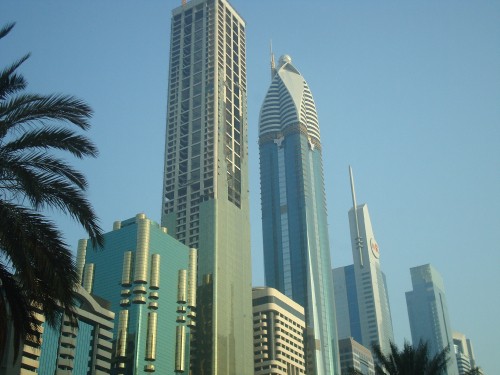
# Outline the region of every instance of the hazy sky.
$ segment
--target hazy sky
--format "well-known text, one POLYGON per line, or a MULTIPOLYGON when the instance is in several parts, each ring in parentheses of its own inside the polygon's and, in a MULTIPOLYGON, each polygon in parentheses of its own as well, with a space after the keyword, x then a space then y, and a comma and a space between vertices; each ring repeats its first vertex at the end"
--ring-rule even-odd
MULTIPOLYGON (((247 63, 252 242, 254 285, 264 285, 261 236, 257 132, 260 107, 270 82, 269 45, 271 38, 276 55, 289 54, 311 88, 319 114, 328 209, 332 262, 335 267, 352 263, 347 213, 351 205, 348 165, 353 165, 358 203, 368 203, 375 234, 381 250, 381 266, 387 277, 396 341, 400 345, 410 334, 404 292, 411 289, 409 268, 431 262, 443 276, 452 327, 472 339, 479 365, 490 375, 499 374, 498 341, 500 334, 500 247, 498 237, 500 229, 500 1, 346 1, 235 0, 231 2, 247 22, 247 63)), ((152 220, 160 221, 170 26, 170 11, 182 1, 27 1, 1 0, 0 23, 18 22, 12 33, 0 42, 1 66, 5 66, 31 50, 32 56, 22 69, 34 93, 71 93, 88 101, 95 111, 90 134, 100 148, 100 158, 76 163, 90 178, 90 197, 107 232, 114 222, 145 212, 152 220)), ((67 218, 58 218, 71 245, 86 234, 67 218)))

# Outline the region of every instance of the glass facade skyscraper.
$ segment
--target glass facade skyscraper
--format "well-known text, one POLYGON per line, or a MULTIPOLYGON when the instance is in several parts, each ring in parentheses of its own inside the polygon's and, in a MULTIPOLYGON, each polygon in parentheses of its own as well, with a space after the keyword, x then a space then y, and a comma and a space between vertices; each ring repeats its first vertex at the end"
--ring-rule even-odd
POLYGON ((453 339, 442 277, 431 264, 421 265, 410 269, 412 285, 413 290, 406 293, 407 306, 411 332, 413 346, 417 346, 420 341, 428 341, 430 354, 433 355, 448 347, 449 349, 448 354, 449 358, 446 375, 458 375, 458 369, 455 355, 453 355, 454 349, 453 339))
POLYGON ((306 359, 307 373, 322 375, 339 374, 338 348, 333 295, 330 254, 322 164, 322 151, 317 114, 312 94, 305 80, 291 62, 291 58, 285 55, 280 59, 278 67, 272 66, 272 81, 261 108, 259 135, 262 215, 264 257, 266 284, 278 290, 305 308, 306 322, 306 359))
POLYGON ((248 191, 248 158, 247 143, 245 22, 226 0, 192 0, 173 10, 171 28, 163 200, 162 223, 176 239, 199 250, 197 328, 193 344, 193 372, 198 375, 253 374, 250 233, 248 191))

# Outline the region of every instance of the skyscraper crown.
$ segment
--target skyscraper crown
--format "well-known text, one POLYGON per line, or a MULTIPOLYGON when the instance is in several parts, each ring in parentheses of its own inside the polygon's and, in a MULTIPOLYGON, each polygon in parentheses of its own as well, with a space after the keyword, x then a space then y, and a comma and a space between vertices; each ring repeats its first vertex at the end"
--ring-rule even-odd
POLYGON ((305 132, 319 144, 320 140, 319 125, 314 100, 308 85, 298 70, 295 68, 289 55, 283 55, 279 60, 278 66, 270 87, 266 95, 260 114, 260 137, 271 134, 284 132, 290 127, 297 127, 305 132))

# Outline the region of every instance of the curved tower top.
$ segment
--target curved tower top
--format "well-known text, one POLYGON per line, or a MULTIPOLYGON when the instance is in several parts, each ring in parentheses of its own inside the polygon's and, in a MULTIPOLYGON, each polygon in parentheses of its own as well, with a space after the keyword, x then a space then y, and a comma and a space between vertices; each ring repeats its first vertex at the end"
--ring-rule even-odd
POLYGON ((306 373, 318 375, 340 375, 331 265, 319 126, 313 97, 307 83, 292 63, 292 59, 287 55, 282 56, 275 67, 271 50, 271 70, 272 80, 261 109, 259 142, 263 244, 266 284, 276 289, 304 307, 307 334, 306 343, 306 373))
POLYGON ((304 132, 308 137, 311 143, 320 148, 320 135, 317 114, 314 100, 308 85, 298 70, 295 68, 289 55, 283 55, 280 59, 275 71, 272 82, 264 100, 264 103, 261 109, 260 116, 259 142, 263 142, 280 137, 280 135, 296 131, 304 132))

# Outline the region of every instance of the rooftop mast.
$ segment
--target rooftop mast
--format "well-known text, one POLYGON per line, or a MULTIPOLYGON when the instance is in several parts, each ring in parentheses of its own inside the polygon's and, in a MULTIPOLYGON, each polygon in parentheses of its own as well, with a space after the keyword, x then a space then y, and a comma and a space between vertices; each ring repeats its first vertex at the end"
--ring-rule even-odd
POLYGON ((271 79, 273 79, 276 72, 275 60, 272 48, 272 39, 270 42, 270 47, 271 63, 270 61, 271 67, 271 79))
POLYGON ((355 192, 353 175, 351 166, 349 166, 349 173, 350 177, 351 189, 353 204, 354 215, 356 228, 356 236, 355 240, 357 249, 358 249, 360 260, 361 267, 364 267, 362 250, 363 246, 363 239, 360 237, 359 224, 357 212, 357 207, 356 196, 355 192))

